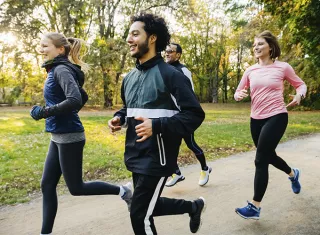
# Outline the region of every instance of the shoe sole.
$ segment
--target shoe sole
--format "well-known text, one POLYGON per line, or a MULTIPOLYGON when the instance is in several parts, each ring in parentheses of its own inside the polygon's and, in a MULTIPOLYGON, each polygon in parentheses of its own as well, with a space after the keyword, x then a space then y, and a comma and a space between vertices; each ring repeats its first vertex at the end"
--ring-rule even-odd
POLYGON ((179 178, 175 183, 176 184, 169 185, 165 184, 166 187, 171 187, 177 184, 177 183, 182 181, 186 179, 185 178, 183 175, 183 178, 179 178))
POLYGON ((254 220, 258 220, 261 218, 259 217, 246 217, 241 214, 237 211, 235 209, 236 214, 237 214, 241 217, 248 220, 250 219, 254 220))
POLYGON ((206 205, 206 201, 202 196, 198 198, 202 200, 203 200, 204 204, 204 206, 201 211, 200 220, 200 224, 197 231, 193 233, 195 233, 199 232, 199 231, 202 225, 202 214, 205 212, 207 204, 206 205))
MULTIPOLYGON (((200 186, 204 186, 208 183, 209 179, 209 177, 208 175, 208 180, 203 184, 199 184, 200 186)), ((209 176, 211 172, 212 172, 212 168, 208 168, 211 169, 209 171, 209 176)))

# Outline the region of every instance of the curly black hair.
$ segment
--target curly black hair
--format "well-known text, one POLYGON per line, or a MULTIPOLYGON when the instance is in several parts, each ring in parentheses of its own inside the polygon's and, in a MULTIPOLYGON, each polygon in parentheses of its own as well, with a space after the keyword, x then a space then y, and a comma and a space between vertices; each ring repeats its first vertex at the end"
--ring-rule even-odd
POLYGON ((133 16, 131 18, 131 23, 133 23, 137 21, 143 22, 145 24, 144 29, 149 37, 151 35, 153 34, 157 36, 156 45, 156 51, 159 52, 165 50, 166 46, 169 45, 170 40, 171 36, 168 30, 168 28, 164 19, 163 18, 150 13, 141 12, 139 15, 133 16))

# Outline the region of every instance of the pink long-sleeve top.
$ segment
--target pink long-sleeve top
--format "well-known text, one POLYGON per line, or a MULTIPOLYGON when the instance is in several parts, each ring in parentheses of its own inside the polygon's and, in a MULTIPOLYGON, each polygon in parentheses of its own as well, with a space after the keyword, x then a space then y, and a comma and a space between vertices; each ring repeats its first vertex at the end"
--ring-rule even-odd
POLYGON ((296 89, 296 93, 305 96, 306 94, 307 88, 304 82, 296 74, 292 67, 287 62, 276 61, 272 64, 263 66, 258 64, 249 67, 245 72, 238 86, 234 96, 236 101, 240 100, 238 96, 240 90, 250 87, 251 105, 251 117, 255 119, 264 119, 278 114, 287 112, 286 106, 283 95, 284 85, 284 80, 286 80, 296 89))

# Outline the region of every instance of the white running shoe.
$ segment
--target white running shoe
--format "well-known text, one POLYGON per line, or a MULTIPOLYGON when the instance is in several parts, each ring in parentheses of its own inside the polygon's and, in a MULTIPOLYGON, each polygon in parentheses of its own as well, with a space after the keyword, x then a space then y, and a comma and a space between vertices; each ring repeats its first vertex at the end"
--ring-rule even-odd
POLYGON ((184 180, 186 178, 182 175, 173 174, 170 180, 166 182, 165 186, 170 187, 171 187, 178 183, 179 182, 184 180))
POLYGON ((121 198, 126 202, 128 207, 128 209, 129 213, 131 209, 131 205, 133 193, 132 186, 131 182, 128 182, 128 183, 122 186, 124 188, 125 192, 125 193, 121 198))
POLYGON ((203 186, 208 183, 209 179, 209 174, 211 173, 212 169, 211 167, 208 167, 208 170, 206 171, 201 170, 200 174, 199 183, 200 186, 203 186))

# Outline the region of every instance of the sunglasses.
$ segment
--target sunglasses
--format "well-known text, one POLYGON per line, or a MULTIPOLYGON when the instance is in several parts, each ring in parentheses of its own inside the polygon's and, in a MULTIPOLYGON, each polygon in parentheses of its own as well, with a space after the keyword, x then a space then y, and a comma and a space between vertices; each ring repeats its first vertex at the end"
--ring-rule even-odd
POLYGON ((176 52, 176 51, 169 49, 171 50, 165 50, 165 53, 170 54, 174 52, 176 52))

